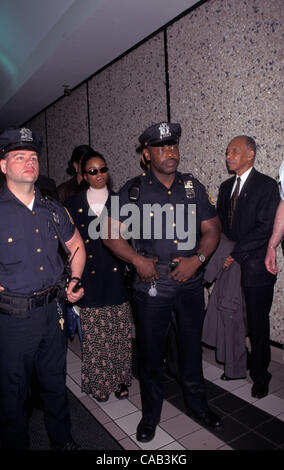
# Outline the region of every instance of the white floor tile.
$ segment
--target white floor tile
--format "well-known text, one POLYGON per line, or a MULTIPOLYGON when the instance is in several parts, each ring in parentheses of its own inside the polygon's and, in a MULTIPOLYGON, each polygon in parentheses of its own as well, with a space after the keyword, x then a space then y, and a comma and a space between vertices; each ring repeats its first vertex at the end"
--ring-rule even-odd
POLYGON ((214 380, 213 382, 218 386, 224 389, 224 390, 232 392, 234 390, 236 390, 243 386, 247 385, 247 381, 244 379, 228 381, 221 380, 220 377, 219 378, 214 380))
POLYGON ((208 347, 203 347, 202 350, 202 358, 211 364, 216 364, 216 358, 215 349, 207 348, 208 347))
POLYGON ((138 393, 129 397, 129 401, 135 405, 138 409, 142 409, 141 398, 140 393, 138 393))
POLYGON ((257 399, 251 396, 251 391, 252 385, 249 383, 247 383, 247 384, 233 391, 232 393, 242 399, 248 402, 249 403, 253 403, 257 401, 257 399))
POLYGON ((185 436, 199 429, 202 426, 184 414, 179 415, 161 423, 159 425, 175 439, 180 439, 185 436))
POLYGON ((208 431, 204 429, 201 429, 197 431, 181 439, 180 438, 180 443, 185 446, 186 449, 193 450, 214 450, 224 445, 223 441, 219 439, 208 431))
POLYGON ((142 449, 145 450, 151 450, 160 449, 160 448, 165 446, 172 442, 174 442, 174 439, 164 431, 158 426, 157 425, 155 436, 153 440, 147 443, 142 443, 137 441, 136 438, 136 433, 129 437, 142 449))
POLYGON ((137 379, 133 378, 131 386, 129 388, 129 396, 136 395, 134 394, 140 393, 139 381, 137 379))
POLYGON ((75 382, 74 383, 73 379, 68 376, 67 375, 66 381, 66 385, 74 395, 78 398, 83 397, 81 396, 86 396, 86 393, 85 393, 81 391, 81 387, 75 382))
POLYGON ((274 394, 275 392, 284 388, 284 375, 280 378, 276 376, 272 376, 271 382, 269 384, 269 389, 270 393, 274 394))
POLYGON ((220 450, 233 450, 231 447, 226 444, 227 445, 222 446, 219 448, 217 449, 220 450))
POLYGON ((77 355, 73 353, 70 349, 67 349, 67 355, 66 360, 68 365, 69 364, 73 362, 75 362, 79 360, 80 362, 80 360, 77 355))
POLYGON ((274 416, 281 415, 284 411, 284 400, 276 396, 271 394, 266 397, 256 401, 253 405, 269 413, 274 416))
POLYGON ((98 407, 94 400, 87 395, 80 398, 80 402, 89 410, 91 410, 97 408, 99 408, 98 407))
POLYGON ((124 430, 124 431, 128 436, 132 435, 136 433, 136 429, 142 417, 142 415, 141 411, 138 411, 131 414, 121 418, 115 420, 115 422, 120 428, 124 430))
POLYGON ((111 422, 105 424, 105 426, 104 426, 111 435, 112 436, 117 440, 119 440, 123 439, 127 437, 126 435, 119 426, 117 426, 115 422, 111 421, 111 422))
POLYGON ((118 401, 119 400, 115 397, 114 393, 111 393, 108 400, 105 402, 98 402, 93 396, 92 398, 98 405, 100 407, 103 409, 106 406, 113 403, 117 403, 118 401))
POLYGON ((81 371, 81 360, 78 359, 78 360, 71 361, 70 363, 67 363, 67 373, 71 375, 72 375, 73 372, 81 371))
POLYGON ((210 363, 204 360, 203 359, 202 364, 203 370, 211 365, 210 363))
POLYGON ((159 450, 186 450, 179 442, 175 441, 165 446, 160 448, 159 450))
POLYGON ((174 417, 175 416, 182 414, 182 413, 180 410, 170 403, 164 399, 162 409, 160 422, 162 422, 169 419, 174 417))
MULTIPOLYGON (((113 427, 125 443, 125 448, 151 450, 160 449, 164 451, 169 450, 211 450, 215 449, 222 450, 233 450, 229 446, 205 429, 186 426, 186 430, 190 429, 190 434, 184 435, 182 429, 178 433, 176 428, 187 425, 190 418, 184 416, 182 412, 168 402, 164 400, 161 418, 161 426, 157 426, 155 437, 150 443, 141 443, 136 440, 136 428, 142 416, 140 408, 141 404, 139 382, 135 377, 129 390, 129 395, 133 401, 127 400, 118 400, 113 393, 107 402, 101 404, 81 391, 81 360, 74 352, 68 349, 67 356, 67 373, 66 384, 73 394, 80 399, 102 425, 108 423, 107 428, 110 432, 113 427), (123 439, 123 432, 128 436, 123 439), (177 441, 180 435, 184 436, 177 441), (187 423, 182 423, 185 418, 187 423)), ((205 350, 203 365, 204 377, 208 380, 259 408, 284 421, 284 399, 272 394, 260 400, 255 399, 251 395, 252 384, 250 378, 227 382, 219 379, 223 372, 223 366, 215 363, 215 351, 205 350)), ((271 363, 273 378, 271 384, 275 388, 280 388, 284 375, 284 367, 278 364, 271 363)))
POLYGON ((69 372, 69 376, 81 387, 81 370, 76 370, 78 371, 74 371, 70 373, 69 372))
POLYGON ((115 420, 121 417, 128 415, 137 411, 138 409, 128 400, 115 400, 117 401, 111 403, 107 402, 104 406, 102 406, 103 411, 107 414, 114 420, 115 420))
POLYGON ((111 422, 111 418, 105 413, 104 412, 103 410, 98 407, 97 407, 94 409, 89 410, 92 415, 103 425, 109 422, 111 422))
POLYGON ((219 379, 223 372, 223 368, 222 370, 221 368, 211 365, 204 370, 204 375, 205 379, 213 381, 212 380, 219 379))
POLYGON ((122 447, 123 449, 128 450, 140 450, 140 448, 135 444, 131 438, 127 437, 119 441, 119 443, 122 447))

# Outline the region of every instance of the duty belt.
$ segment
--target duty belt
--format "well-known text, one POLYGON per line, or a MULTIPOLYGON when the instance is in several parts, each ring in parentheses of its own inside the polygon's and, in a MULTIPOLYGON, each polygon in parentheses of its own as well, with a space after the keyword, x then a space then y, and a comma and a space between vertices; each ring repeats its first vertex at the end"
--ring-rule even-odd
MULTIPOLYGON (((175 262, 171 261, 167 263, 159 263, 161 262, 154 263, 155 269, 158 275, 163 277, 167 276, 178 266, 178 262, 175 262)), ((202 265, 201 267, 197 269, 196 273, 190 278, 190 280, 194 280, 198 277, 199 277, 202 272, 202 265)), ((135 282, 139 282, 140 278, 136 272, 135 278, 135 282)))
POLYGON ((29 296, 3 291, 0 294, 0 314, 21 317, 30 317, 29 311, 33 309, 41 307, 50 303, 57 297, 59 287, 55 286, 42 291, 36 292, 29 296))

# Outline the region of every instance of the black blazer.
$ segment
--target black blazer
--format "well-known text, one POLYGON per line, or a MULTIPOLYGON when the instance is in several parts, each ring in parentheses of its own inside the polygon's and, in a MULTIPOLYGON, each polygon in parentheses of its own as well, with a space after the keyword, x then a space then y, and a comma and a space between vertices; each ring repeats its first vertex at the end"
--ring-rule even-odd
POLYGON ((222 183, 220 187, 217 203, 217 209, 222 225, 222 230, 229 239, 236 242, 231 256, 241 265, 243 286, 256 286, 269 285, 275 283, 276 277, 270 274, 266 269, 264 263, 268 242, 273 230, 274 218, 280 198, 279 193, 278 186, 275 180, 270 177, 259 172, 253 168, 246 181, 237 200, 233 221, 232 228, 229 227, 229 207, 232 188, 235 180, 235 176, 222 183))
MULTIPOLYGON (((87 256, 86 263, 82 277, 82 280, 85 293, 82 299, 77 303, 81 307, 101 307, 115 305, 120 305, 129 299, 129 293, 125 281, 125 263, 113 255, 111 251, 105 246, 100 238, 96 239, 92 239, 89 232, 89 226, 97 217, 94 215, 89 215, 89 206, 85 190, 69 198, 64 204, 70 213, 84 241, 87 256)), ((114 193, 110 192, 109 197, 114 193)))

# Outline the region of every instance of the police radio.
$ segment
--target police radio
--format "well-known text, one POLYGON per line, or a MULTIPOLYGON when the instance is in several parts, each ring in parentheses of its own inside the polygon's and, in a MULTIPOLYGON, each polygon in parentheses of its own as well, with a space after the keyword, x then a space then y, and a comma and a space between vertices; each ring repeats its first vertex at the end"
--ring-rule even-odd
POLYGON ((140 194, 140 188, 141 184, 140 179, 139 177, 136 177, 132 185, 129 187, 128 192, 128 196, 129 200, 136 202, 139 200, 140 194))

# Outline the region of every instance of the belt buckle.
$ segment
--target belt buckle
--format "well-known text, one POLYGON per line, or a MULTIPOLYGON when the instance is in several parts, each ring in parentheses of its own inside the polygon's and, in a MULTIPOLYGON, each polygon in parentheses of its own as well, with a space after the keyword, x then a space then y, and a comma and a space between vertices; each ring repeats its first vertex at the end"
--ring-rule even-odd
POLYGON ((53 288, 48 288, 41 291, 35 292, 34 292, 31 297, 37 298, 44 295, 49 293, 49 291, 53 288))

